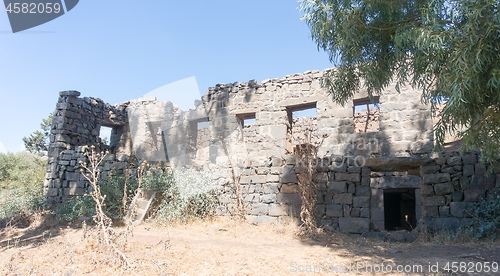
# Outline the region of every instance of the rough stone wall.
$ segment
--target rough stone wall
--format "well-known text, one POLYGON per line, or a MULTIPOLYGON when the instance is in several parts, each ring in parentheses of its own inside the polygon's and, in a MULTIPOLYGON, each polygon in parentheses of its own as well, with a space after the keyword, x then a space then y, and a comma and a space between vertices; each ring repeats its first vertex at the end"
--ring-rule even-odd
MULTIPOLYGON (((94 144, 101 150, 98 138, 100 125, 112 126, 111 153, 103 165, 104 175, 113 168, 120 170, 126 168, 128 158, 133 155, 138 159, 153 162, 168 162, 172 167, 183 166, 212 172, 212 178, 223 190, 220 213, 225 214, 235 209, 233 173, 239 176, 248 219, 257 222, 275 222, 287 215, 298 215, 301 205, 295 169, 296 160, 292 150, 295 145, 302 143, 305 130, 311 128, 314 143, 321 143, 315 180, 320 184, 317 212, 320 225, 352 233, 385 229, 384 193, 393 189, 409 189, 415 193, 415 215, 411 219, 437 228, 462 222, 468 216, 463 210, 494 186, 500 187, 500 175, 486 178, 475 153, 463 156, 455 153, 430 158, 433 145, 432 121, 430 107, 420 102, 420 92, 404 86, 399 94, 392 85, 379 97, 378 122, 378 131, 357 133, 357 123, 366 121, 362 114, 354 115, 354 101, 342 107, 332 102, 330 97, 320 86, 321 71, 309 71, 276 79, 241 83, 219 84, 209 90, 196 105, 195 109, 183 111, 171 103, 158 101, 154 98, 143 98, 112 106, 91 98, 78 98, 79 92, 62 92, 54 116, 45 191, 51 202, 60 201, 64 196, 81 195, 88 186, 79 174, 78 160, 84 160, 83 146, 94 144), (292 112, 316 107, 316 117, 293 118, 292 112), (209 128, 198 129, 198 122, 210 122, 209 128), (244 125, 244 119, 255 118, 255 122, 244 125)), ((355 95, 354 100, 362 100, 367 98, 366 92, 361 91, 355 95)))
POLYGON ((458 226, 461 222, 469 220, 472 216, 471 209, 473 203, 481 201, 492 188, 500 188, 500 171, 496 171, 497 175, 493 174, 487 175, 487 167, 478 162, 478 153, 470 153, 461 155, 456 152, 443 154, 421 167, 422 182, 421 183, 423 213, 427 220, 428 226, 439 229, 458 226))
MULTIPOLYGON (((350 102, 344 107, 333 103, 328 95, 320 86, 320 78, 323 74, 318 71, 309 71, 303 74, 294 74, 281 79, 264 80, 261 85, 257 82, 220 84, 210 89, 203 98, 208 116, 215 127, 220 131, 236 129, 232 124, 237 124, 236 115, 253 113, 256 117, 257 140, 263 142, 245 146, 254 152, 249 155, 250 160, 258 163, 269 156, 281 156, 291 151, 294 145, 287 144, 287 131, 290 127, 290 112, 299 109, 303 106, 315 106, 317 110, 317 122, 318 136, 325 140, 320 150, 320 155, 334 154, 339 155, 392 156, 412 156, 429 154, 433 146, 432 125, 430 107, 420 102, 420 92, 406 87, 397 93, 393 85, 379 97, 380 109, 379 125, 380 131, 360 134, 354 133, 355 125, 353 115, 354 101, 350 102)), ((361 91, 355 95, 355 100, 368 97, 366 91, 361 91)))
POLYGON ((98 151, 110 149, 102 144, 99 137, 100 127, 105 126, 114 127, 115 130, 111 138, 114 151, 124 151, 127 147, 122 136, 128 135, 122 130, 126 128, 127 120, 125 111, 126 105, 111 106, 100 99, 88 98, 77 98, 81 94, 76 91, 65 91, 61 93, 53 115, 49 146, 47 171, 44 184, 44 192, 48 197, 48 202, 59 202, 65 196, 82 195, 89 184, 81 177, 79 161, 85 161, 83 146, 88 145, 96 145, 98 151))

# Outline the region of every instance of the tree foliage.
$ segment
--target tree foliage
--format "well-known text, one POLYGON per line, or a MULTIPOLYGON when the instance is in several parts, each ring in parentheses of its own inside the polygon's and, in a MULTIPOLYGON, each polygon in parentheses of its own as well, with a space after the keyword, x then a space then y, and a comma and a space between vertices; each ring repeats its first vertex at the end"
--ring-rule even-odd
POLYGON ((312 39, 317 43, 319 49, 325 50, 337 68, 329 72, 323 79, 322 83, 332 95, 334 101, 344 105, 363 85, 367 89, 371 97, 381 93, 393 80, 396 84, 396 89, 408 83, 422 90, 422 102, 431 104, 433 110, 438 102, 445 101, 445 107, 439 115, 441 119, 435 126, 436 143, 438 150, 443 143, 446 132, 455 133, 464 141, 463 145, 467 149, 479 148, 485 153, 486 161, 495 161, 500 151, 500 20, 498 0, 308 0, 302 0, 300 5, 304 13, 303 20, 310 26, 312 39))
POLYGON ((0 190, 6 188, 17 188, 29 185, 43 184, 45 172, 46 159, 38 155, 24 152, 20 153, 8 153, 6 154, 0 153, 0 190))
POLYGON ((28 136, 30 137, 25 137, 22 139, 25 145, 26 150, 32 153, 43 155, 47 153, 49 141, 49 136, 51 128, 53 114, 51 113, 46 119, 42 119, 42 123, 40 125, 42 130, 37 130, 28 136))

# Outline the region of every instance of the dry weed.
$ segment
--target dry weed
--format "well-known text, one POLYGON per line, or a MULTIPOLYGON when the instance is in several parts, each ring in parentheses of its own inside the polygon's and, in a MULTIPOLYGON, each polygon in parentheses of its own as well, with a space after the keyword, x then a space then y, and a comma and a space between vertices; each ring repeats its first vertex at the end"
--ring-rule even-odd
MULTIPOLYGON (((88 150, 88 146, 86 146, 86 154, 89 161, 89 164, 79 161, 82 167, 81 172, 90 183, 92 188, 90 194, 95 203, 96 213, 93 218, 96 225, 94 228, 84 231, 84 238, 88 241, 90 245, 97 253, 101 250, 106 256, 109 251, 112 256, 118 257, 118 258, 125 269, 130 267, 130 263, 127 257, 123 251, 127 241, 127 236, 130 232, 130 223, 124 232, 116 233, 112 227, 112 220, 104 213, 103 208, 106 196, 103 196, 100 191, 99 178, 101 172, 99 168, 105 157, 109 152, 95 152, 95 146, 92 145, 90 153, 88 150)), ((106 258, 104 261, 108 261, 106 258)), ((97 260, 102 260, 98 258, 97 260)))

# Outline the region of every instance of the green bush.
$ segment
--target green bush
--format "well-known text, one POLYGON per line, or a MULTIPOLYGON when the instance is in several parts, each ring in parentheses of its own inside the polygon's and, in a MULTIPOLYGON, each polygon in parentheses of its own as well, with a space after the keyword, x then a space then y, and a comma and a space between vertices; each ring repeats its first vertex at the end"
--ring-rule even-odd
POLYGON ((23 213, 27 214, 43 206, 45 199, 43 195, 43 189, 41 184, 36 185, 25 185, 21 187, 13 189, 4 190, 0 191, 0 219, 3 219, 13 217, 23 213))
MULTIPOLYGON (((106 197, 104 203, 103 210, 107 216, 113 219, 121 219, 124 215, 137 189, 138 185, 138 181, 135 174, 130 175, 126 182, 127 182, 127 195, 125 205, 123 203, 124 196, 125 176, 124 174, 120 174, 115 171, 111 171, 107 177, 101 179, 99 183, 102 195, 106 197)), ((88 190, 84 196, 70 198, 59 204, 56 211, 62 220, 69 221, 73 220, 81 216, 91 216, 95 215, 95 203, 89 194, 91 190, 88 190)))
POLYGON ((163 190, 163 199, 159 206, 153 215, 151 221, 161 224, 168 224, 177 221, 181 221, 185 222, 193 218, 205 218, 214 214, 218 203, 218 197, 219 193, 216 186, 211 181, 208 172, 201 172, 189 169, 185 169, 179 168, 172 171, 173 178, 168 187, 163 190))
POLYGON ((474 212, 475 216, 473 221, 468 225, 464 228, 466 234, 471 236, 473 239, 478 240, 486 238, 496 239, 500 238, 500 190, 499 188, 490 191, 486 199, 479 202, 474 205, 474 212))
POLYGON ((0 153, 0 190, 5 189, 23 188, 27 185, 38 185, 43 183, 45 174, 46 164, 46 159, 38 155, 25 152, 19 153, 0 153))
MULTIPOLYGON (((215 185, 213 185, 207 173, 186 169, 152 168, 146 172, 142 178, 141 188, 158 190, 163 193, 163 198, 160 204, 153 213, 151 221, 162 224, 167 224, 177 220, 186 221, 191 218, 202 218, 213 215, 218 204, 218 193, 215 185)), ((125 175, 113 172, 107 177, 102 179, 100 182, 101 193, 106 196, 104 203, 103 210, 109 218, 118 219, 123 218, 137 190, 139 181, 137 174, 133 173, 127 178, 127 196, 124 209, 123 198, 123 192, 125 181, 125 175)), ((75 219, 80 216, 93 216, 95 213, 95 204, 90 196, 70 198, 58 207, 57 211, 61 219, 69 221, 75 219)))
POLYGON ((81 197, 74 197, 66 199, 61 203, 57 205, 56 212, 60 219, 64 221, 71 221, 79 217, 85 216, 90 217, 95 215, 95 204, 90 196, 83 196, 81 197))

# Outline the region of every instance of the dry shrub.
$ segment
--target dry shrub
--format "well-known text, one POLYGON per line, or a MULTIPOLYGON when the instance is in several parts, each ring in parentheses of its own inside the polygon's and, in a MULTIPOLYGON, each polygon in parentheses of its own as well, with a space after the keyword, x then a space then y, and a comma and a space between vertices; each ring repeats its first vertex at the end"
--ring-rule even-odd
POLYGON ((318 233, 316 213, 316 209, 318 188, 318 184, 313 179, 314 174, 317 172, 317 151, 322 142, 313 142, 313 132, 311 128, 306 128, 304 132, 303 138, 301 138, 298 144, 294 149, 294 153, 296 158, 296 166, 298 182, 302 201, 300 216, 302 222, 301 233, 303 235, 314 237, 318 233))
POLYGON ((112 221, 103 211, 104 202, 106 197, 101 194, 99 182, 100 170, 99 168, 105 157, 109 152, 95 152, 95 146, 92 145, 90 153, 88 150, 88 146, 85 147, 87 156, 89 163, 79 161, 83 169, 79 170, 90 183, 92 189, 89 193, 95 203, 95 214, 93 218, 96 226, 87 230, 85 225, 84 237, 89 243, 94 250, 105 253, 109 252, 120 260, 120 263, 126 268, 130 267, 130 263, 123 251, 127 241, 127 236, 131 231, 130 225, 124 232, 118 233, 111 227, 112 221))

